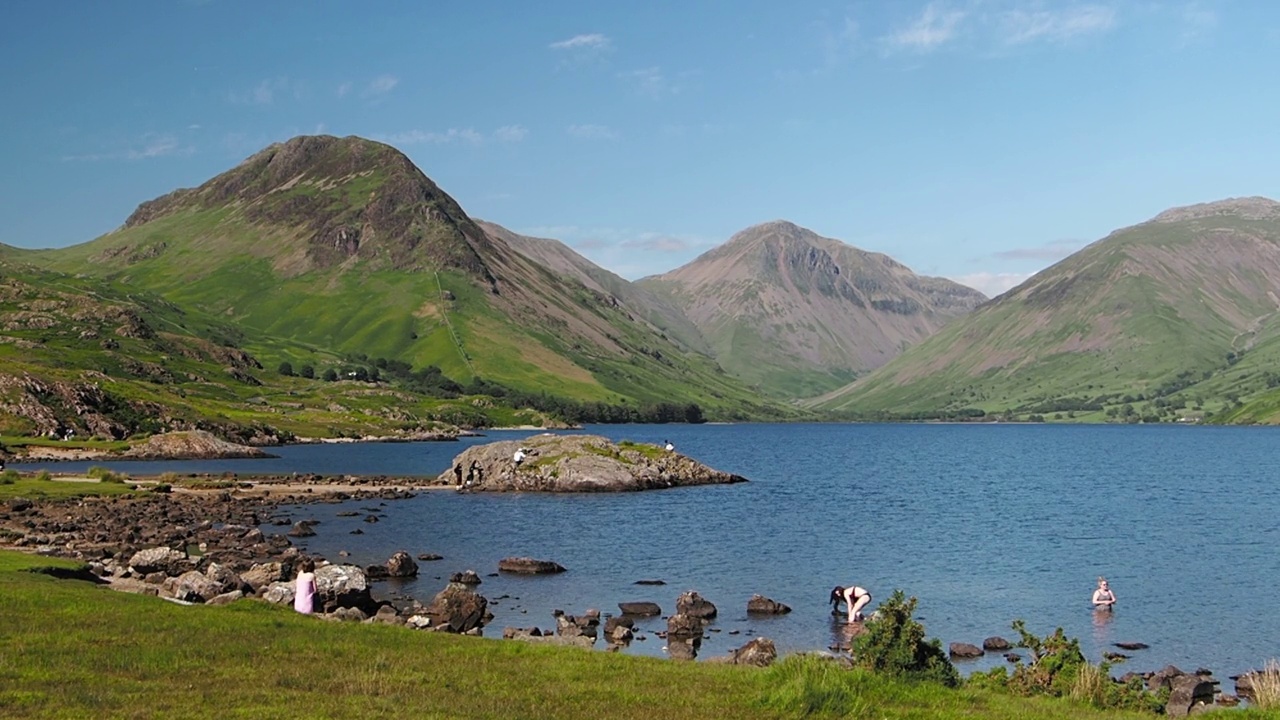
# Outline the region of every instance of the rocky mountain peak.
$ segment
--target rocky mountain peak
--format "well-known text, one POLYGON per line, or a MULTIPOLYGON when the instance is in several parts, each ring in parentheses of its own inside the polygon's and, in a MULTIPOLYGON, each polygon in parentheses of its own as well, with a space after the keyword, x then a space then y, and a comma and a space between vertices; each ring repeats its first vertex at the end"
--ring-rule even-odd
POLYGON ((1157 215, 1152 221, 1158 223, 1172 223, 1218 216, 1234 216, 1252 220, 1265 219, 1280 219, 1280 203, 1265 197, 1253 196, 1254 197, 1233 198, 1181 207, 1172 208, 1157 215))

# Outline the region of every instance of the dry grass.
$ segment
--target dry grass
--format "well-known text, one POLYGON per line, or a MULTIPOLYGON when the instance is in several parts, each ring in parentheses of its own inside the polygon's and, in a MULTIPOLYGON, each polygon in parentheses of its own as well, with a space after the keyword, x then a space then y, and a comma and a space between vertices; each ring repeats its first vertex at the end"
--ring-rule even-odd
POLYGON ((1098 666, 1086 663, 1080 666, 1070 690, 1069 695, 1072 699, 1091 704, 1098 707, 1105 707, 1107 698, 1107 689, 1111 681, 1107 674, 1098 666))
POLYGON ((1280 709, 1280 661, 1272 659, 1267 662, 1262 670, 1250 675, 1252 689, 1250 701, 1252 706, 1262 710, 1271 710, 1280 709))

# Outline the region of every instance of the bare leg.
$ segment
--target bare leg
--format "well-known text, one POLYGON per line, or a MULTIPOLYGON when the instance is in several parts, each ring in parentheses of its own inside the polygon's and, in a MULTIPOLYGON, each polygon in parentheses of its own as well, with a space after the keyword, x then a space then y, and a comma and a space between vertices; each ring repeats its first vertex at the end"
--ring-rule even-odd
POLYGON ((860 610, 870 602, 871 598, 869 592, 857 597, 855 602, 850 606, 850 622, 861 621, 863 617, 860 610))

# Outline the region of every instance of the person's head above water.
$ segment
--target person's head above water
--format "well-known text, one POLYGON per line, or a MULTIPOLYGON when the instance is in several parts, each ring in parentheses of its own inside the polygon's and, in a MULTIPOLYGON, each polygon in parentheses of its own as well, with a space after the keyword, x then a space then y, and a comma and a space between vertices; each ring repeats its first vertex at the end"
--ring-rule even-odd
POLYGON ((829 602, 834 606, 838 605, 844 599, 844 588, 841 586, 835 586, 830 593, 829 602))

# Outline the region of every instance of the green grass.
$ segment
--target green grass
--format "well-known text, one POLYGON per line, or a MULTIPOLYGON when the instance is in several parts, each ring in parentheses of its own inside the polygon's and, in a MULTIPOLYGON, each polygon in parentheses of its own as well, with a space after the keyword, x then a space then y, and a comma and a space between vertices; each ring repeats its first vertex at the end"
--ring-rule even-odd
POLYGON ((215 708, 219 717, 271 718, 320 717, 505 718, 813 718, 1149 718, 1153 716, 1099 711, 1066 700, 1026 699, 992 692, 897 682, 859 672, 844 671, 812 658, 792 658, 767 671, 419 632, 389 626, 331 623, 251 600, 224 607, 179 606, 149 597, 118 593, 81 581, 61 580, 24 570, 68 562, 0 550, 0 715, 7 717, 187 717, 215 708))
POLYGON ((0 483, 0 501, 16 497, 24 497, 32 499, 47 499, 98 496, 127 495, 134 492, 127 484, 120 482, 43 480, 33 475, 22 475, 12 484, 0 483))

